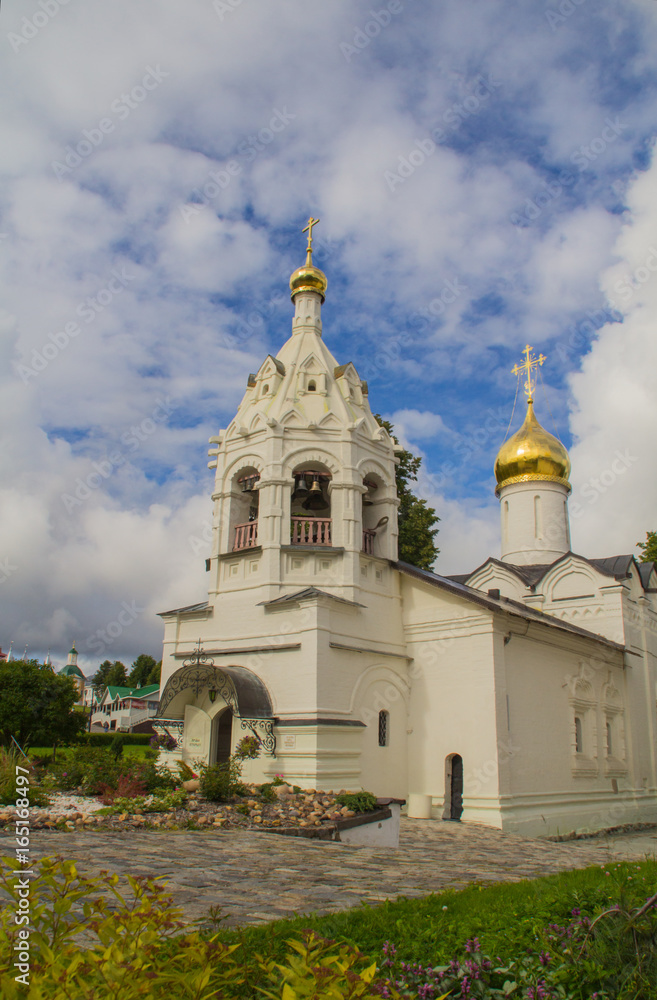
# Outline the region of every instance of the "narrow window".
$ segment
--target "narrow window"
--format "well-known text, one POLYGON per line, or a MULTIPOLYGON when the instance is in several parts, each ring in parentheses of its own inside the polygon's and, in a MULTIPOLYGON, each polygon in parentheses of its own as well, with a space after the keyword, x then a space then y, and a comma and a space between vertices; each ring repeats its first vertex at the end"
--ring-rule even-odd
POLYGON ((535 539, 542 539, 541 510, 541 500, 540 496, 535 496, 534 499, 535 531, 535 539))
POLYGON ((380 711, 378 719, 378 744, 381 748, 389 745, 389 713, 386 711, 380 711))
POLYGON ((577 753, 583 753, 583 739, 582 722, 579 717, 575 717, 575 749, 577 753))
POLYGON ((509 502, 504 500, 504 531, 505 539, 508 539, 509 517, 509 502))
POLYGON ((263 395, 266 395, 269 391, 269 385, 267 384, 265 384, 263 388, 263 395))
POLYGON ((311 380, 308 384, 308 392, 312 392, 316 391, 316 382, 311 380))
POLYGON ((606 749, 607 756, 610 757, 613 755, 612 730, 612 726, 611 722, 607 719, 606 726, 606 740, 607 744, 606 749))

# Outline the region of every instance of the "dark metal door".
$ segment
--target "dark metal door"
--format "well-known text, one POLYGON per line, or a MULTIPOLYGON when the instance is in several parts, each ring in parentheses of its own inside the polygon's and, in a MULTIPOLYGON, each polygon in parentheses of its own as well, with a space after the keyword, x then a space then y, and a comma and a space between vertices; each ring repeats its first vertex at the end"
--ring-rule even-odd
POLYGON ((460 821, 463 809, 463 763, 461 755, 455 754, 452 758, 451 789, 451 798, 450 819, 460 821))

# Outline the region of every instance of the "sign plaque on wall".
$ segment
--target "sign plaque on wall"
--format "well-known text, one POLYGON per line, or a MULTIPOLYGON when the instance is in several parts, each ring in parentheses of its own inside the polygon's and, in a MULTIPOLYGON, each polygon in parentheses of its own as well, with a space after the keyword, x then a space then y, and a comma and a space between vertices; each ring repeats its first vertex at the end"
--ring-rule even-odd
POLYGON ((283 735, 283 749, 287 750, 296 749, 296 735, 283 735))

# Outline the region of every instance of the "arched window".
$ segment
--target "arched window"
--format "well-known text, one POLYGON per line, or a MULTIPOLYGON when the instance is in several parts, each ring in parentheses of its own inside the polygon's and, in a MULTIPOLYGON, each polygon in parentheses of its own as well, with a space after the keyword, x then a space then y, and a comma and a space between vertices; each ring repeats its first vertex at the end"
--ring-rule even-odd
POLYGON ((307 388, 309 393, 310 392, 315 392, 317 387, 316 386, 316 382, 312 379, 308 384, 307 388))
POLYGON ((575 717, 575 749, 576 753, 583 753, 583 732, 582 721, 580 717, 575 717))
POLYGON ((390 728, 389 725, 389 712, 384 710, 379 712, 378 721, 378 745, 381 747, 385 747, 389 745, 390 728))

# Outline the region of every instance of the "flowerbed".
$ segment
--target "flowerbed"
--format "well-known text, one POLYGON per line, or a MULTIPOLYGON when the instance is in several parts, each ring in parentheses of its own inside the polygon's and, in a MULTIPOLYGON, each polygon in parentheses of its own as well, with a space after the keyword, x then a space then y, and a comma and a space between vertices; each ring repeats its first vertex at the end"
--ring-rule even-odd
MULTIPOLYGON (((104 807, 98 798, 66 795, 59 793, 50 794, 51 805, 31 809, 30 822, 33 829, 53 830, 142 828, 191 829, 199 828, 281 830, 313 830, 323 827, 330 828, 338 820, 355 816, 355 811, 337 801, 340 794, 309 791, 294 792, 288 785, 277 785, 273 798, 267 790, 272 786, 245 786, 246 795, 233 797, 227 803, 209 802, 198 792, 170 791, 127 799, 119 797, 109 806, 104 807), (73 807, 63 811, 60 805, 72 799, 73 807)), ((15 808, 6 807, 0 811, 0 827, 15 822, 15 808)))

